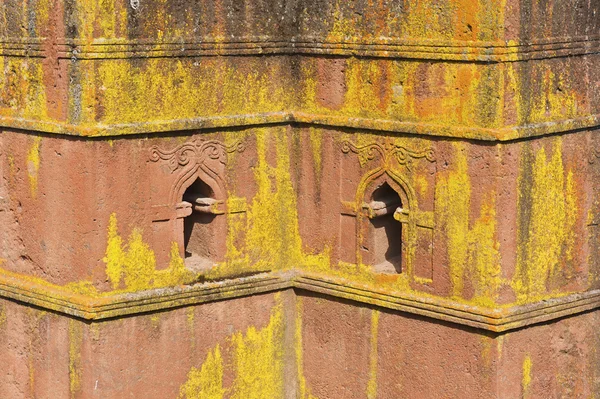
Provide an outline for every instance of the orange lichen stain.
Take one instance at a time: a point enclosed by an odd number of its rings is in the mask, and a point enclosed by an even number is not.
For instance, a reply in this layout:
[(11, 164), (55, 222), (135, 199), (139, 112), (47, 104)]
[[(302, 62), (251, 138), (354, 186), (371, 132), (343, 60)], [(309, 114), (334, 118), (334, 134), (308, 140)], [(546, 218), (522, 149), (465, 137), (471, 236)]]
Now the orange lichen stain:
[(522, 394), (523, 398), (529, 397), (528, 396), (532, 376), (531, 375), (532, 363), (531, 358), (528, 354), (523, 361), (522, 370), (522, 380), (521, 384), (522, 388)]
[(573, 248), (575, 240), (575, 227), (578, 211), (573, 172), (565, 168), (562, 157), (562, 138), (554, 138), (552, 145), (552, 153), (547, 155), (544, 146), (535, 152), (531, 172), (522, 171), (519, 178), (518, 217), (518, 245), (517, 268), (512, 284), (520, 303), (530, 302), (550, 296), (561, 296), (567, 293), (549, 290), (548, 284), (558, 276), (559, 272), (568, 277), (568, 269), (573, 259)]
[(106, 265), (106, 274), (114, 290), (124, 285), (125, 291), (138, 291), (190, 283), (196, 279), (196, 275), (185, 268), (184, 260), (180, 256), (177, 243), (172, 243), (170, 263), (168, 268), (164, 270), (156, 270), (156, 262), (154, 253), (144, 241), (140, 230), (135, 227), (125, 245), (118, 231), (116, 214), (113, 213), (110, 218), (108, 229), (108, 238), (106, 254), (103, 260)]
[(499, 246), (496, 229), (495, 196), (494, 191), (487, 193), (484, 197), (488, 199), (482, 203), (479, 218), (471, 225), (471, 183), (469, 177), (465, 145), (461, 143), (455, 143), (454, 168), (446, 174), (441, 175), (436, 185), (436, 204), (442, 223), (445, 227), (448, 243), (448, 259), (452, 288), (452, 295), (455, 299), (463, 297), (464, 280), (470, 276), (471, 282), (475, 290), (474, 297), (469, 301), (482, 306), (495, 306), (497, 292), (501, 283)]
[(30, 186), (30, 191), (32, 196), (36, 198), (38, 186), (38, 176), (40, 165), (40, 151), (41, 147), (42, 137), (36, 136), (33, 140), (33, 142), (28, 152), (27, 159), (27, 168)]
[[(248, 399), (279, 398), (283, 397), (284, 366), (283, 361), (283, 335), (284, 331), (283, 306), (278, 293), (276, 299), (277, 303), (272, 310), (268, 325), (258, 331), (255, 327), (249, 327), (244, 334), (239, 332), (230, 337), (227, 343), (229, 350), (233, 357), (230, 363), (224, 363), (219, 343), (210, 352), (200, 369), (193, 367), (188, 376), (188, 380), (181, 386), (179, 397), (183, 399), (200, 398), (220, 399), (224, 397), (235, 399)], [(230, 367), (235, 375), (230, 387), (223, 387), (223, 374), (226, 367)]]
[(369, 377), (367, 388), (367, 399), (376, 399), (377, 395), (377, 380), (378, 358), (378, 344), (379, 320), (380, 312), (376, 310), (372, 310), (371, 315), (371, 339)]
[(472, 41), (477, 39), (479, 31), (479, 23), (480, 0), (452, 0), (456, 8), (456, 16), (453, 22), (453, 26), (455, 27), (455, 39)]
[(409, 1), (407, 4), (406, 17), (402, 26), (402, 31), (405, 32), (405, 36), (412, 37), (416, 37), (441, 40), (448, 40), (452, 38), (452, 22), (447, 13), (444, 13), (438, 3), (432, 0)]
[(69, 369), (70, 391), (71, 397), (74, 397), (81, 387), (81, 352), (83, 337), (83, 324), (76, 320), (70, 318), (68, 331), (69, 339)]

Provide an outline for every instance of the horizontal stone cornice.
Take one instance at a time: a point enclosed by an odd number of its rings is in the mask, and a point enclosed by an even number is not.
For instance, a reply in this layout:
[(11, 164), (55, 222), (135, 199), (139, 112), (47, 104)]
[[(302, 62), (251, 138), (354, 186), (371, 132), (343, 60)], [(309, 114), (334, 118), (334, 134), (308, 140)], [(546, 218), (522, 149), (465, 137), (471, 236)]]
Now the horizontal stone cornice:
[(218, 281), (129, 293), (118, 292), (92, 296), (76, 293), (68, 289), (13, 274), (0, 274), (0, 297), (64, 314), (93, 322), (122, 317), (129, 317), (144, 313), (169, 310), (175, 308), (289, 289), (296, 289), (421, 316), (428, 318), (499, 333), (600, 308), (600, 290), (572, 294), (522, 305), (488, 308), (422, 293), (380, 290), (342, 278), (293, 270), (294, 271), (264, 273)]
[(35, 131), (39, 132), (90, 138), (109, 138), (119, 136), (166, 133), (190, 130), (237, 128), (248, 128), (264, 125), (275, 125), (295, 123), (336, 128), (346, 128), (416, 135), (502, 142), (581, 130), (591, 130), (600, 126), (600, 114), (571, 119), (496, 128), (448, 125), (423, 122), (402, 121), (387, 119), (363, 118), (340, 115), (328, 115), (299, 111), (275, 112), (238, 115), (212, 116), (183, 119), (117, 124), (76, 124), (47, 120), (39, 120), (5, 116), (0, 116), (0, 127)]
[(287, 55), (291, 54), (353, 56), (426, 60), (497, 63), (525, 61), (561, 57), (570, 57), (600, 53), (600, 36), (557, 37), (533, 40), (527, 43), (518, 43), (511, 41), (446, 41), (406, 38), (380, 38), (344, 37), (326, 38), (315, 36), (278, 37), (258, 36), (259, 37), (227, 38), (209, 37), (164, 39), (160, 41), (148, 39), (131, 40), (127, 39), (95, 39), (90, 41), (61, 38), (57, 39), (37, 38), (0, 38), (0, 56), (25, 57), (52, 57), (60, 59), (87, 60), (141, 58), (158, 58), (216, 56)]

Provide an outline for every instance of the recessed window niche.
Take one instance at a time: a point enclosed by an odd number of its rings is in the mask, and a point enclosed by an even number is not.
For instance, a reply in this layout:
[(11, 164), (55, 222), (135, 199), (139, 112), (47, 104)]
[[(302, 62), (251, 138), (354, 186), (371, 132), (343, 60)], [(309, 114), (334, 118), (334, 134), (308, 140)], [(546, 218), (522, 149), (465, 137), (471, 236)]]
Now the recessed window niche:
[(400, 273), (402, 270), (402, 233), (403, 223), (401, 223), (404, 213), (400, 196), (386, 181), (383, 184), (373, 191), (371, 200), (368, 204), (369, 211), (370, 225), (366, 242), (368, 243), (371, 261), (375, 271), (381, 273)]

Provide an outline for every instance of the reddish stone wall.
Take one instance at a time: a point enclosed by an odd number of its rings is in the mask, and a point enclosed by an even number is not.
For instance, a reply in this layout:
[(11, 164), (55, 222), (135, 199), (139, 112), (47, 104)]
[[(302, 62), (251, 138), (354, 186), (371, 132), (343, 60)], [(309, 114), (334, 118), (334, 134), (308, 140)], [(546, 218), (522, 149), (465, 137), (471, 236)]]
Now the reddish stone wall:
[(471, 0), (382, 2), (360, 1), (129, 1), (9, 0), (0, 5), (0, 257), (0, 356), (8, 365), (0, 376), (0, 397), (172, 397), (247, 398), (543, 397), (598, 397), (595, 325), (599, 306), (599, 155), (596, 136), (600, 119), (600, 42), (599, 1), (501, 2)]

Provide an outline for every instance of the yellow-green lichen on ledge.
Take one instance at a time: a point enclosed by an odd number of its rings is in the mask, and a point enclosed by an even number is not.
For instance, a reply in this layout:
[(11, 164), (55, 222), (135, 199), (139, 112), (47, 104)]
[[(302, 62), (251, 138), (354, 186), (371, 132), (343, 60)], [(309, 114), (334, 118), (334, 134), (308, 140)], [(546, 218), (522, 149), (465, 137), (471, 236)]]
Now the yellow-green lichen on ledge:
[[(218, 343), (209, 353), (200, 368), (193, 367), (188, 374), (188, 380), (181, 386), (179, 397), (183, 399), (201, 398), (212, 399), (221, 399), (225, 397), (233, 399), (249, 399), (282, 398), (284, 390), (283, 384), (284, 376), (283, 352), (284, 326), (283, 306), (278, 293), (276, 299), (277, 304), (272, 308), (269, 323), (263, 329), (258, 329), (253, 326), (249, 327), (245, 333), (238, 332), (229, 337), (226, 344), (228, 351), (232, 357), (229, 362), (223, 360), (221, 347)], [(223, 386), (223, 372), (233, 372), (233, 381), (230, 386)]]

